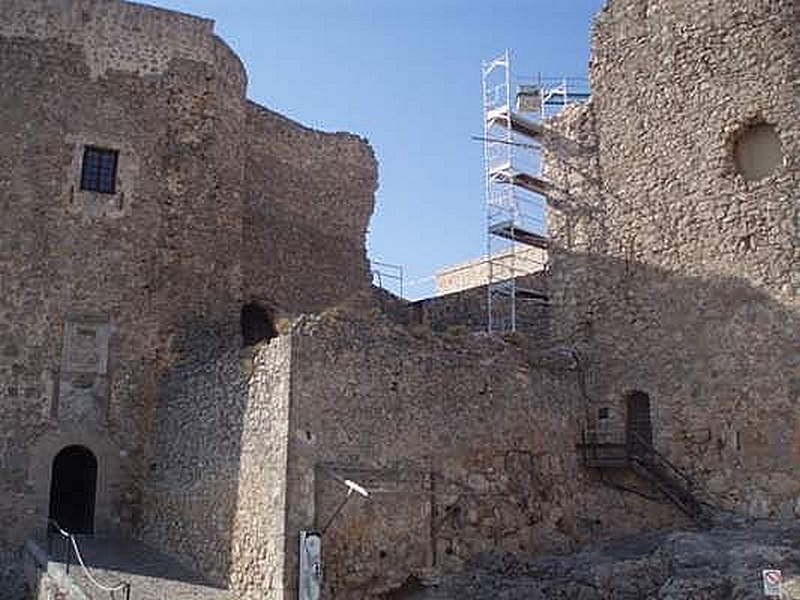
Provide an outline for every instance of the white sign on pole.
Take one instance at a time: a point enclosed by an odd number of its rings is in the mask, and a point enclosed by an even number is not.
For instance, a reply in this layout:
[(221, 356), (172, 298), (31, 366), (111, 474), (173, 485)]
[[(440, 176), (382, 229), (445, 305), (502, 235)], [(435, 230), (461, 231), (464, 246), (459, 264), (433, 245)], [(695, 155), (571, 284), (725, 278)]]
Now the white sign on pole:
[(762, 569), (763, 590), (766, 597), (781, 597), (782, 578), (781, 571), (776, 569)]
[(299, 600), (319, 600), (322, 574), (321, 559), (321, 533), (314, 531), (300, 531), (299, 581)]

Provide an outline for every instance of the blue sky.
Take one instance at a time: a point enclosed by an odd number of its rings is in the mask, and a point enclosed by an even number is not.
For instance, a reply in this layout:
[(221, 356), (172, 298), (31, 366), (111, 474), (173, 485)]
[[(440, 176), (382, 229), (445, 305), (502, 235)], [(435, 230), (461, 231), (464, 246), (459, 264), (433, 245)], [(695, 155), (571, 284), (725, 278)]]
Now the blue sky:
[(215, 19), (217, 31), (240, 56), (249, 72), (249, 98), (309, 126), (328, 131), (350, 131), (368, 138), (379, 160), (380, 186), (367, 240), (370, 259), (403, 265), (408, 298), (424, 297), (433, 293), (432, 275), (442, 267), (481, 256), (485, 249), (485, 224), (482, 145), (470, 137), (482, 135), (481, 62), (511, 49), (513, 73), (518, 77), (555, 76), (586, 76), (591, 19), (605, 0), (153, 0), (146, 3)]

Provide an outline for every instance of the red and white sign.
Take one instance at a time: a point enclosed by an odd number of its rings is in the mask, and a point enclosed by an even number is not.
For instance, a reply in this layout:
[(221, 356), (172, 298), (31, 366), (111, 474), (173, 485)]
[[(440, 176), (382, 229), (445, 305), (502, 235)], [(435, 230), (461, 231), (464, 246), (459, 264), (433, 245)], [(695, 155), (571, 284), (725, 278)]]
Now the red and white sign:
[(776, 569), (762, 569), (763, 590), (766, 597), (781, 597), (782, 578), (781, 571)]

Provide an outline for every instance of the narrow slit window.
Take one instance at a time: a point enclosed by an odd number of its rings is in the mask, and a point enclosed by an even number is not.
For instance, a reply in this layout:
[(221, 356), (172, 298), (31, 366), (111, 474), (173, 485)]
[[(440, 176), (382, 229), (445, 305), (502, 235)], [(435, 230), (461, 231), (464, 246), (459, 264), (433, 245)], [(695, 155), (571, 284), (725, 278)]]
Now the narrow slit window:
[(84, 150), (81, 179), (81, 189), (103, 193), (113, 194), (116, 190), (116, 179), (118, 156), (118, 151), (87, 146)]

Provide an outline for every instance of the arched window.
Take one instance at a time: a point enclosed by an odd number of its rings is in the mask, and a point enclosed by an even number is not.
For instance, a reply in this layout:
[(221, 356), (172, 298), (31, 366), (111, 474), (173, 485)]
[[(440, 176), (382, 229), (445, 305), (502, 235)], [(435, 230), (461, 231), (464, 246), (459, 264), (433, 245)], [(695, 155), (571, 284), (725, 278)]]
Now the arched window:
[(277, 336), (277, 332), (274, 326), (271, 314), (265, 309), (253, 302), (242, 307), (240, 320), (241, 326), (241, 331), (244, 347), (252, 346), (264, 340), (267, 340)]
[(90, 534), (94, 533), (94, 520), (97, 474), (97, 461), (93, 453), (84, 446), (72, 445), (61, 450), (53, 460), (50, 491), (49, 517), (62, 528), (71, 533)]

